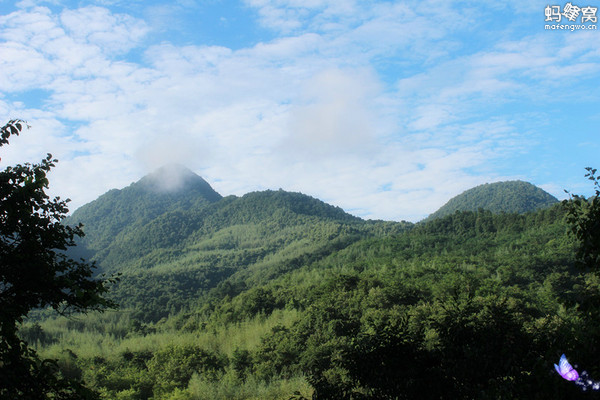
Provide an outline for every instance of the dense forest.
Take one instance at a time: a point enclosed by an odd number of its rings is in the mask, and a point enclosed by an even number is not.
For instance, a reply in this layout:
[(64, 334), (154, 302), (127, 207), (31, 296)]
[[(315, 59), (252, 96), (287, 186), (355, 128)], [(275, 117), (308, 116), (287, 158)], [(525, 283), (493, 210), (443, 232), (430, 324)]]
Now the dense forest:
[(564, 352), (592, 377), (600, 378), (598, 359), (600, 279), (595, 271), (580, 266), (581, 240), (572, 233), (576, 207), (561, 203), (528, 212), (461, 211), (420, 223), (364, 221), (309, 196), (281, 191), (266, 191), (222, 198), (194, 176), (188, 175), (187, 183), (173, 191), (152, 191), (153, 175), (122, 190), (113, 190), (72, 214), (67, 223), (83, 222), (86, 235), (73, 254), (86, 256), (98, 264), (98, 273), (120, 274), (110, 289), (110, 297), (121, 307), (108, 312), (58, 316), (49, 310), (38, 310), (20, 327), (20, 334), (43, 358), (56, 359), (62, 375), (80, 381), (101, 399), (540, 399), (591, 398), (596, 395), (560, 378), (553, 366)]

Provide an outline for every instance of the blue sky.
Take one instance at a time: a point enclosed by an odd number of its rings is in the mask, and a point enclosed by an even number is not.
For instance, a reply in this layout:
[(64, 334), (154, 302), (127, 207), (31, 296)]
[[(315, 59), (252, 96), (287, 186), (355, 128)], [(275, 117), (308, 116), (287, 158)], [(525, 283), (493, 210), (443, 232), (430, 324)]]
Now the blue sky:
[[(176, 162), (189, 166), (223, 195), (278, 188), (306, 193), (365, 218), (419, 221), (461, 192), (479, 184), (518, 178), (538, 185), (561, 199), (565, 190), (590, 195), (592, 186), (583, 177), (587, 166), (600, 167), (600, 91), (600, 33), (596, 30), (545, 29), (545, 1), (355, 1), (351, 0), (143, 1), (0, 1), (0, 119), (25, 118), (32, 127), (2, 150), (2, 165), (38, 160), (49, 151), (61, 161), (51, 176), (53, 194), (71, 198), (73, 210), (112, 188), (122, 188), (165, 163)], [(592, 1), (571, 3), (581, 8), (599, 6)], [(559, 24), (582, 25), (581, 19), (571, 24), (564, 16)], [(597, 28), (598, 23), (586, 21), (583, 26)], [(565, 3), (551, 3), (564, 9)]]

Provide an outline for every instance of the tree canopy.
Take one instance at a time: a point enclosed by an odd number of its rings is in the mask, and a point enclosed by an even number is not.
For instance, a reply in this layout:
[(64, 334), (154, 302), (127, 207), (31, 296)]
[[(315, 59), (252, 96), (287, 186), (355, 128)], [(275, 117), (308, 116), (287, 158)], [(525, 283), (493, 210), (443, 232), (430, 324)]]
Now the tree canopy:
[(600, 176), (596, 176), (597, 169), (586, 167), (587, 173), (585, 176), (594, 183), (595, 195), (588, 199), (582, 195), (571, 195), (570, 199), (563, 202), (567, 210), (567, 219), (571, 225), (571, 231), (580, 243), (577, 254), (579, 262), (584, 266), (600, 273)]

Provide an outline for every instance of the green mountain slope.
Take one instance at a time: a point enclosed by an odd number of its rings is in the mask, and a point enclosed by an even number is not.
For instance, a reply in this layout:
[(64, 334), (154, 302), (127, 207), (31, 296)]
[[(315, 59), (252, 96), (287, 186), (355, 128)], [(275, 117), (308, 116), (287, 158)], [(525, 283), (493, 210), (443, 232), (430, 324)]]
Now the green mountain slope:
[[(122, 274), (121, 281), (112, 289), (112, 295), (123, 307), (134, 310), (142, 320), (155, 320), (188, 308), (208, 297), (235, 296), (257, 285), (264, 284), (333, 254), (360, 240), (400, 233), (412, 229), (412, 224), (362, 220), (310, 196), (278, 190), (249, 193), (241, 197), (231, 196), (223, 198), (200, 177), (183, 167), (171, 166), (161, 169), (124, 189), (111, 191), (73, 213), (68, 223), (83, 223), (86, 236), (76, 251), (98, 263), (101, 272)], [(453, 199), (430, 218), (463, 209), (522, 212), (555, 202), (553, 197), (532, 185), (522, 182), (501, 182), (474, 188)]]
[(505, 181), (481, 185), (468, 190), (450, 200), (443, 206), (427, 218), (429, 220), (450, 215), (457, 211), (476, 211), (480, 208), (496, 213), (504, 212), (509, 213), (524, 213), (547, 207), (559, 201), (556, 198), (543, 190), (527, 182), (519, 181)]
[[(324, 256), (363, 237), (384, 231), (399, 232), (409, 228), (412, 224), (364, 221), (310, 196), (278, 190), (249, 193), (241, 197), (231, 196), (222, 198), (200, 177), (181, 167), (168, 171), (160, 170), (121, 190), (113, 190), (73, 213), (68, 223), (83, 223), (86, 236), (78, 248), (78, 255), (86, 256), (97, 263), (101, 272), (122, 273), (121, 281), (113, 288), (112, 295), (123, 307), (135, 309), (142, 319), (155, 320), (187, 307), (218, 286), (223, 293), (234, 295), (257, 283), (267, 281)], [(173, 187), (165, 188), (164, 179), (173, 176), (184, 177)], [(228, 286), (220, 285), (229, 278)]]
[(139, 181), (121, 190), (113, 189), (91, 202), (77, 209), (65, 222), (68, 224), (83, 223), (86, 236), (82, 242), (82, 246), (93, 253), (86, 253), (87, 256), (103, 250), (121, 239), (122, 235), (136, 230), (163, 214), (171, 211), (203, 207), (221, 199), (221, 195), (214, 191), (206, 181), (188, 169), (178, 165), (168, 165), (146, 176)]
[[(599, 319), (585, 317), (595, 307), (586, 299), (597, 299), (598, 278), (592, 273), (581, 273), (574, 268), (574, 242), (567, 234), (563, 208), (559, 205), (525, 214), (494, 214), (489, 211), (460, 212), (408, 228), (379, 222), (343, 221), (288, 212), (290, 207), (277, 207), (272, 214), (285, 215), (286, 224), (277, 229), (277, 217), (248, 219), (242, 198), (229, 197), (208, 206), (231, 218), (232, 224), (205, 235), (200, 228), (187, 237), (188, 265), (174, 254), (176, 262), (143, 267), (131, 265), (117, 293), (137, 300), (113, 315), (87, 317), (82, 321), (49, 320), (26, 328), (27, 339), (41, 342), (44, 353), (57, 357), (62, 370), (83, 375), (87, 384), (103, 393), (104, 398), (177, 398), (246, 399), (258, 396), (265, 399), (298, 398), (425, 398), (504, 398), (582, 398), (579, 390), (552, 373), (553, 365), (564, 351), (598, 375), (597, 352), (593, 347)], [(203, 255), (227, 260), (219, 268), (239, 265), (227, 276), (204, 274), (205, 288), (194, 293), (193, 285), (204, 269), (194, 258)], [(196, 302), (183, 307), (176, 302), (193, 294)], [(267, 204), (280, 192), (266, 192)], [(169, 311), (165, 314), (151, 315), (152, 309)], [(65, 343), (61, 348), (54, 343), (59, 338)], [(249, 195), (257, 202), (262, 193)], [(257, 257), (258, 248), (269, 249)]]

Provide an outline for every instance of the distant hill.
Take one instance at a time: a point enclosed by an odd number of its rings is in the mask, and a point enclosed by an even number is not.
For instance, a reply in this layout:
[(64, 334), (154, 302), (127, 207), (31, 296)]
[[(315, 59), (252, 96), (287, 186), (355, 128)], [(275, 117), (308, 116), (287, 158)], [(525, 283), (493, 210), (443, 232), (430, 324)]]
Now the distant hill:
[(522, 181), (503, 181), (505, 182), (487, 183), (470, 189), (455, 197), (450, 200), (443, 206), (426, 219), (429, 220), (450, 215), (457, 211), (476, 211), (481, 208), (496, 213), (504, 212), (509, 213), (523, 213), (536, 210), (547, 207), (559, 201), (556, 198), (538, 187), (530, 183)]

